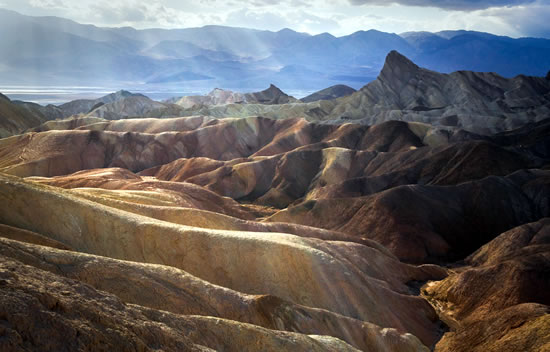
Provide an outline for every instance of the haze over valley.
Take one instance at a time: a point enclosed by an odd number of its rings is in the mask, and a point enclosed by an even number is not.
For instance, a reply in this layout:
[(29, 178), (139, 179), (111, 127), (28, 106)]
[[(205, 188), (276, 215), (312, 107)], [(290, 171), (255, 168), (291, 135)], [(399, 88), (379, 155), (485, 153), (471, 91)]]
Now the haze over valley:
[[(287, 29), (271, 31), (210, 25), (201, 28), (161, 29), (106, 28), (80, 24), (67, 19), (55, 17), (30, 17), (0, 8), (0, 31), (4, 34), (0, 45), (0, 76), (3, 86), (30, 87), (100, 87), (104, 92), (122, 89), (139, 91), (155, 99), (167, 99), (170, 95), (205, 94), (215, 88), (248, 91), (259, 91), (272, 83), (287, 91), (292, 91), (304, 96), (335, 84), (345, 84), (357, 89), (376, 78), (389, 51), (396, 50), (423, 67), (445, 73), (461, 70), (494, 72), (508, 78), (519, 74), (544, 76), (550, 66), (550, 40), (541, 38), (510, 38), (472, 31), (412, 32), (397, 34), (373, 30), (362, 30), (346, 36), (336, 37), (328, 33), (312, 35)], [(30, 93), (25, 98), (20, 89), (13, 98), (44, 103), (66, 102), (54, 90), (49, 99)], [(84, 90), (77, 98), (89, 98)], [(68, 93), (79, 94), (78, 88)]]

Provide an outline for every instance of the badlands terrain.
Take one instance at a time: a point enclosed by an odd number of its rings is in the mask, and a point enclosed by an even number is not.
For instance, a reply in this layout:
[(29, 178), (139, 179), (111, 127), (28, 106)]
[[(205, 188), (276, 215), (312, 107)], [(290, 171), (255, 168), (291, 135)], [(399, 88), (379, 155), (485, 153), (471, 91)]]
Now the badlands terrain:
[(249, 351), (550, 351), (550, 77), (519, 76), (509, 79), (491, 73), (459, 72), (443, 74), (421, 68), (397, 52), (390, 52), (378, 78), (358, 91), (337, 85), (299, 101), (274, 86), (260, 92), (245, 94), (214, 89), (208, 96), (175, 98), (161, 103), (123, 90), (100, 99), (45, 106), (0, 98), (0, 216), (0, 350)]

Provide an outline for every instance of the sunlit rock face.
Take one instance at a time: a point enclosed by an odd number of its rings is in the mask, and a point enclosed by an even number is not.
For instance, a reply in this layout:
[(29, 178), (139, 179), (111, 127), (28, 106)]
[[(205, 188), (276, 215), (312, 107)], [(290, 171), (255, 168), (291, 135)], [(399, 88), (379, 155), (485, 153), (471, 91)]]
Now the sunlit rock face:
[[(358, 351), (340, 339), (325, 336), (309, 335), (278, 331), (240, 322), (208, 316), (178, 314), (149, 308), (145, 306), (126, 303), (111, 293), (98, 290), (80, 280), (71, 279), (56, 273), (51, 268), (41, 269), (37, 266), (56, 267), (39, 259), (34, 265), (26, 265), (16, 259), (2, 256), (0, 267), (2, 275), (1, 310), (4, 322), (4, 337), (0, 343), (3, 350), (19, 350), (23, 349), (49, 351), (72, 349), (76, 350), (93, 349), (117, 350), (136, 349), (146, 350), (159, 349), (177, 351), (209, 351), (216, 350), (239, 351), (254, 351), (258, 349), (292, 351)], [(401, 341), (419, 344), (413, 337), (405, 336)], [(65, 252), (59, 252), (54, 261), (64, 261)], [(398, 341), (400, 336), (394, 333)]]
[[(42, 234), (79, 251), (113, 258), (166, 265), (182, 269), (211, 283), (249, 294), (269, 294), (299, 305), (320, 309), (385, 327), (392, 327), (403, 333), (412, 332), (427, 344), (434, 342), (437, 318), (432, 308), (426, 301), (411, 295), (406, 283), (445, 276), (445, 271), (436, 267), (415, 267), (400, 263), (395, 257), (373, 244), (369, 246), (343, 242), (328, 242), (313, 238), (273, 232), (274, 228), (257, 226), (257, 231), (227, 231), (186, 225), (184, 218), (188, 218), (191, 225), (201, 216), (201, 211), (180, 213), (184, 224), (178, 224), (143, 216), (139, 212), (148, 213), (147, 208), (156, 209), (166, 207), (169, 213), (178, 210), (174, 203), (165, 202), (162, 206), (163, 194), (143, 191), (94, 191), (84, 188), (61, 192), (54, 188), (41, 186), (11, 178), (3, 178), (2, 204), (9, 204), (12, 209), (20, 209), (19, 202), (35, 197), (41, 198), (40, 204), (52, 203), (50, 196), (58, 200), (42, 209), (38, 203), (33, 208), (34, 215), (2, 209), (2, 222)], [(106, 205), (113, 198), (122, 203), (141, 205), (136, 212), (122, 204), (122, 210)], [(65, 212), (61, 221), (51, 221), (46, 214)], [(379, 303), (383, 300), (394, 303), (388, 305)], [(10, 195), (18, 193), (17, 200)]]

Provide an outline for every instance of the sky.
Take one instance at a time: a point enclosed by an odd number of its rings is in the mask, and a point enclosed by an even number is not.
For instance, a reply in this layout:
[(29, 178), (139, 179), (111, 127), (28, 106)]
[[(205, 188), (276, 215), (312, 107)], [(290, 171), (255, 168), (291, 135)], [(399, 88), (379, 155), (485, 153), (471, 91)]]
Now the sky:
[(223, 25), (271, 30), (275, 31), (285, 28), (312, 34), (328, 32), (336, 36), (348, 35), (359, 30), (375, 29), (386, 32), (399, 33), (411, 31), (435, 31), (459, 29), (474, 30), (515, 37), (537, 37), (550, 38), (550, 0), (488, 0), (484, 1), (464, 0), (455, 1), (411, 0), (384, 1), (380, 0), (167, 0), (154, 1), (116, 0), (0, 0), (0, 7), (33, 16), (59, 16), (82, 23), (113, 27), (130, 26), (137, 28), (177, 28), (198, 27), (206, 25)]

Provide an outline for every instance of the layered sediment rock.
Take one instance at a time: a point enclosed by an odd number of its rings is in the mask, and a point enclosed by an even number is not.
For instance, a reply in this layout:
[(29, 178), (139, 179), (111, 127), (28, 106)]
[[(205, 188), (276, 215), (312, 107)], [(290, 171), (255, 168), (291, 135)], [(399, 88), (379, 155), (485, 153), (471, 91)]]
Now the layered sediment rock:
[(467, 267), (463, 267), (443, 281), (431, 283), (423, 289), (424, 293), (440, 311), (445, 320), (452, 326), (452, 330), (438, 343), (437, 351), (507, 351), (518, 350), (541, 351), (550, 348), (550, 298), (547, 293), (550, 288), (548, 277), (550, 270), (550, 222), (547, 217), (536, 222), (522, 225), (502, 234), (466, 258)]
[[(548, 348), (548, 220), (550, 213), (550, 145), (548, 120), (527, 124), (520, 129), (488, 136), (454, 128), (394, 120), (371, 126), (347, 123), (339, 125), (314, 123), (301, 119), (274, 120), (262, 117), (222, 119), (201, 115), (166, 119), (145, 118), (114, 121), (86, 116), (44, 123), (32, 132), (0, 140), (0, 309), (6, 338), (0, 339), (1, 349), (79, 349), (86, 345), (97, 349), (232, 350), (257, 350), (494, 351), (519, 349), (538, 351)], [(407, 72), (432, 75), (407, 64)]]

